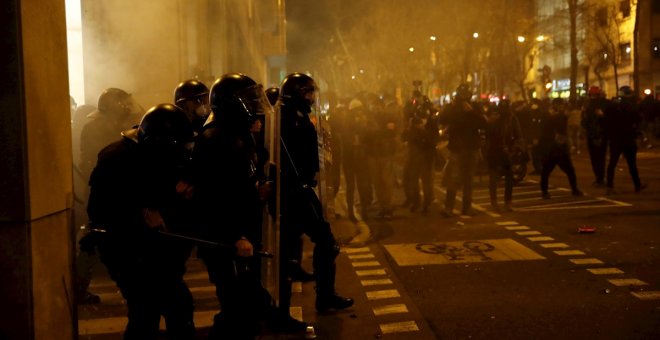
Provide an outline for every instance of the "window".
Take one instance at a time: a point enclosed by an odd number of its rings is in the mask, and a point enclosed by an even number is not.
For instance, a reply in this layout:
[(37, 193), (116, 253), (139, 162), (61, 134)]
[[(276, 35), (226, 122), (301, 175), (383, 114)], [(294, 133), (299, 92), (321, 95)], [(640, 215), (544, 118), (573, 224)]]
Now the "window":
[(623, 43), (619, 44), (619, 53), (621, 64), (630, 64), (631, 60), (632, 53), (631, 44), (630, 42), (626, 42), (628, 43)]
[(631, 13), (631, 4), (630, 0), (621, 0), (619, 3), (619, 9), (621, 13), (623, 18), (627, 18), (630, 17)]

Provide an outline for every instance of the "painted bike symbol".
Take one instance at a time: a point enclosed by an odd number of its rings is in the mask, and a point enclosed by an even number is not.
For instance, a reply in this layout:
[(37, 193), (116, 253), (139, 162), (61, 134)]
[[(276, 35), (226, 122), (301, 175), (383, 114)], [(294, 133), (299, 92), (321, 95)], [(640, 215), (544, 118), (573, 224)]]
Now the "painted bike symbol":
[(459, 260), (463, 260), (467, 257), (473, 257), (478, 256), (483, 261), (489, 261), (493, 259), (486, 255), (486, 253), (492, 251), (496, 248), (489, 243), (478, 241), (467, 241), (462, 244), (462, 247), (451, 246), (444, 243), (420, 243), (416, 245), (416, 249), (420, 252), (428, 254), (432, 254), (443, 255), (452, 261)]

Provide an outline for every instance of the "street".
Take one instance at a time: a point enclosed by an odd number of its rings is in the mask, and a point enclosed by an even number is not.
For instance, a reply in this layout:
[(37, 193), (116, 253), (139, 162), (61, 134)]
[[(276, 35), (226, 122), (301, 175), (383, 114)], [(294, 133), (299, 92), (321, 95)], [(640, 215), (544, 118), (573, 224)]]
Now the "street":
[[(486, 177), (475, 179), (474, 203), (479, 215), (442, 218), (439, 213), (444, 196), (442, 187), (436, 186), (436, 202), (427, 215), (398, 209), (391, 220), (373, 219), (351, 223), (341, 211), (342, 193), (337, 199), (337, 211), (343, 217), (331, 220), (336, 235), (343, 243), (342, 253), (338, 259), (338, 293), (357, 299), (354, 308), (334, 314), (317, 315), (314, 309), (314, 283), (295, 284), (292, 314), (314, 324), (318, 339), (579, 339), (647, 339), (660, 337), (660, 218), (660, 151), (652, 149), (640, 153), (638, 162), (642, 180), (651, 185), (644, 191), (635, 195), (624, 159), (620, 161), (615, 180), (618, 195), (605, 196), (605, 188), (594, 188), (587, 153), (574, 156), (579, 188), (586, 193), (583, 197), (571, 197), (565, 174), (556, 168), (550, 180), (552, 199), (542, 201), (538, 184), (539, 177), (528, 175), (524, 182), (514, 188), (514, 212), (497, 214), (490, 210)], [(91, 291), (101, 293), (102, 305), (79, 306), (80, 339), (118, 339), (125, 324), (123, 301), (111, 281), (99, 269), (100, 275), (93, 281)], [(217, 306), (213, 288), (208, 282), (203, 265), (193, 257), (186, 279), (196, 299), (195, 321), (202, 338), (210, 325)], [(311, 245), (307, 241), (304, 266), (311, 270)], [(266, 335), (262, 338), (303, 338), (303, 335), (287, 336)], [(578, 227), (596, 227), (593, 232), (579, 233)]]

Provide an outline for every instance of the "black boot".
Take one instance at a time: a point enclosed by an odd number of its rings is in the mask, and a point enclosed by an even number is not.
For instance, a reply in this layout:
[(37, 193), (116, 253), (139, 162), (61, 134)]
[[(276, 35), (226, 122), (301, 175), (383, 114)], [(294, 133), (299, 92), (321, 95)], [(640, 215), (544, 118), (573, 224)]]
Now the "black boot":
[(326, 312), (332, 310), (338, 310), (345, 309), (350, 307), (354, 304), (354, 300), (351, 298), (343, 297), (339, 295), (335, 294), (322, 295), (318, 295), (318, 291), (315, 305), (317, 312)]

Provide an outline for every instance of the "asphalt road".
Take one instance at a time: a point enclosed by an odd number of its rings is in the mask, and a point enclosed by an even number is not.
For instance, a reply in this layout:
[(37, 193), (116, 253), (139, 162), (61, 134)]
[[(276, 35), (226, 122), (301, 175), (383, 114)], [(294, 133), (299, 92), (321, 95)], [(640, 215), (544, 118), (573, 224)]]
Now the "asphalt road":
[[(370, 247), (400, 285), (401, 293), (410, 299), (437, 339), (641, 339), (660, 338), (660, 181), (660, 153), (654, 150), (640, 153), (639, 167), (642, 180), (650, 185), (648, 189), (638, 194), (634, 192), (625, 161), (621, 160), (616, 176), (618, 194), (605, 197), (605, 189), (592, 187), (593, 178), (587, 156), (583, 154), (574, 156), (579, 186), (585, 193), (585, 197), (572, 197), (564, 174), (557, 168), (550, 179), (553, 199), (541, 200), (537, 176), (528, 176), (525, 182), (514, 188), (514, 212), (498, 214), (490, 210), (486, 179), (475, 187), (474, 202), (480, 211), (476, 217), (444, 218), (440, 216), (440, 202), (426, 215), (399, 209), (392, 220), (366, 220), (371, 234)], [(596, 227), (594, 233), (579, 233), (578, 228), (584, 226)], [(441, 189), (437, 187), (438, 202), (445, 198)]]

